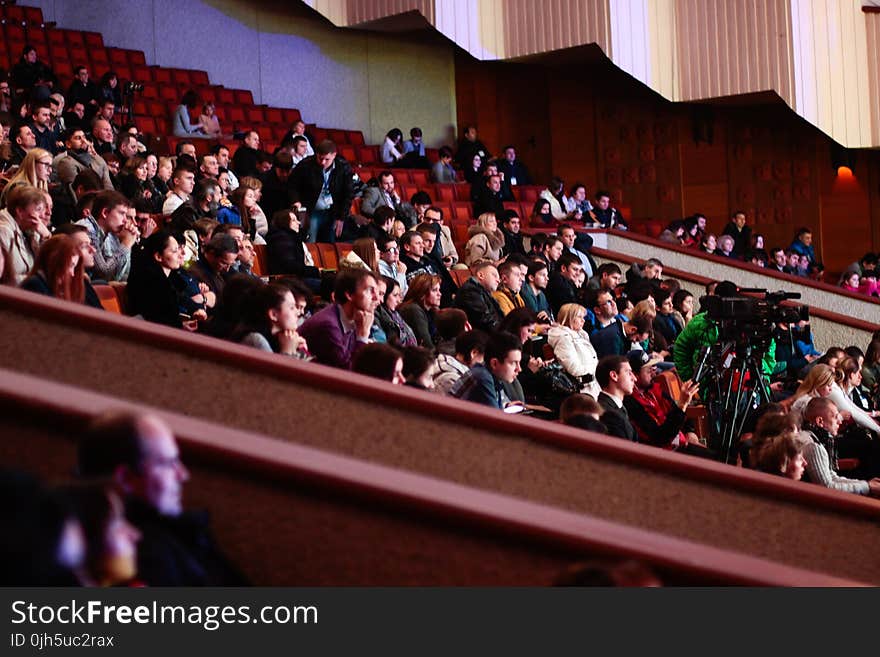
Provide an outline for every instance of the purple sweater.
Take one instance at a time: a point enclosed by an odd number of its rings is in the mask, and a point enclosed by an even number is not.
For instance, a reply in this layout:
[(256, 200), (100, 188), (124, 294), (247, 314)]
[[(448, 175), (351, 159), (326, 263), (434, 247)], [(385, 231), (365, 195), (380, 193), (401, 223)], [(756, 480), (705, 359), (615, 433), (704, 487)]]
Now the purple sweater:
[(358, 341), (355, 330), (344, 333), (341, 318), (342, 309), (338, 304), (331, 304), (309, 318), (299, 329), (299, 334), (306, 339), (310, 353), (315, 357), (316, 362), (344, 369), (351, 369), (353, 356), (363, 343)]

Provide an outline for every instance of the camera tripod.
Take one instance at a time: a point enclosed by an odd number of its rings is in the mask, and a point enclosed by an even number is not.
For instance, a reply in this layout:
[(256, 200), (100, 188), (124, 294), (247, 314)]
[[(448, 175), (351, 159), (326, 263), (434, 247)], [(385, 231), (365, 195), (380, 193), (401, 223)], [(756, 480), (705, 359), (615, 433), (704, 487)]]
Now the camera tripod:
[(703, 387), (710, 418), (710, 446), (724, 463), (736, 463), (736, 441), (742, 433), (749, 417), (758, 406), (771, 401), (771, 395), (762, 371), (763, 350), (755, 349), (747, 340), (715, 344), (712, 349), (706, 351), (698, 368), (699, 376), (707, 384)]

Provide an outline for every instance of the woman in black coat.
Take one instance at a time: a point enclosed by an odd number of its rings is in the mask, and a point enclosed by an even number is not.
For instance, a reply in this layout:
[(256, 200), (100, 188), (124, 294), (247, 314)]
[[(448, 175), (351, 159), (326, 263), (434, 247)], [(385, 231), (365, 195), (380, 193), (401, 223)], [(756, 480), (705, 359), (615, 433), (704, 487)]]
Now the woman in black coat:
[(292, 275), (300, 278), (314, 291), (320, 290), (320, 272), (316, 267), (305, 264), (305, 256), (304, 241), (300, 231), (301, 225), (295, 210), (280, 210), (272, 216), (272, 225), (265, 237), (267, 245), (266, 249), (268, 270), (270, 275)]
[[(194, 330), (196, 326), (191, 320), (207, 319), (206, 311), (186, 295), (187, 282), (178, 274), (183, 261), (183, 251), (174, 237), (166, 231), (160, 231), (153, 234), (142, 242), (142, 249), (134, 255), (126, 289), (130, 314), (142, 316), (145, 320), (174, 327)], [(184, 309), (189, 317), (182, 315)]]

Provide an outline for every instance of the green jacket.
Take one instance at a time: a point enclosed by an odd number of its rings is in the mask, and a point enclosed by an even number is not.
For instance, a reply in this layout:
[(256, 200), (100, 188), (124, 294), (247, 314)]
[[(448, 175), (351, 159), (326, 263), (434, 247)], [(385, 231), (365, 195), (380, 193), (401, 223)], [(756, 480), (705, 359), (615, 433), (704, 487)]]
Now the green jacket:
[[(697, 313), (678, 336), (674, 344), (673, 357), (678, 373), (683, 382), (693, 378), (700, 349), (705, 345), (714, 345), (718, 339), (718, 326), (704, 313)], [(772, 339), (763, 359), (762, 369), (767, 378), (772, 375), (776, 369), (775, 343)]]

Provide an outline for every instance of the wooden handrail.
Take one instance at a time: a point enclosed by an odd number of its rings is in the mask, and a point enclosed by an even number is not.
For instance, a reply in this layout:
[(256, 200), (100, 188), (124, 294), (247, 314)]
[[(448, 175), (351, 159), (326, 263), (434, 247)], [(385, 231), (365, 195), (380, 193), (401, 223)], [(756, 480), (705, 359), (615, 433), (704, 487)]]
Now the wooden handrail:
[(550, 549), (630, 558), (693, 578), (745, 585), (778, 586), (860, 586), (864, 583), (822, 574), (613, 523), (599, 519), (353, 459), (306, 447), (285, 443), (254, 434), (0, 369), (0, 406), (17, 409), (17, 419), (29, 414), (35, 421), (69, 427), (79, 426), (106, 411), (154, 412), (170, 424), (189, 463), (206, 461), (256, 479), (269, 476), (298, 485), (304, 484), (363, 503), (376, 503), (396, 513), (416, 513), (420, 523), (430, 519), (493, 533), (507, 545), (533, 541)]

